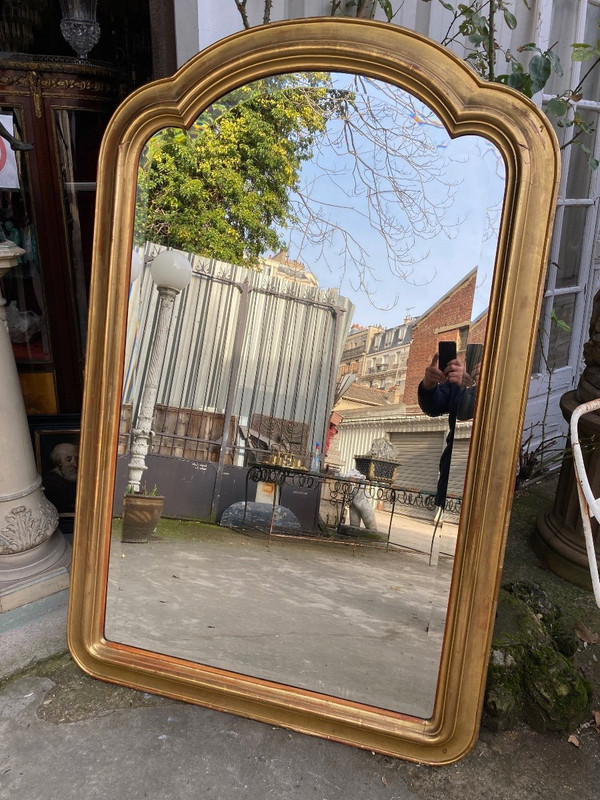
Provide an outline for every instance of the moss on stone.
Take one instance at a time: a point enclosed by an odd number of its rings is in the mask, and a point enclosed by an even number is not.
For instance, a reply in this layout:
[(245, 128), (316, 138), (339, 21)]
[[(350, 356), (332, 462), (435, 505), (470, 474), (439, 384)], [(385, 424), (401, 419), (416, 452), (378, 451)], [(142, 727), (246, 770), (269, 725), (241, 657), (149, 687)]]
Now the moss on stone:
[(541, 647), (528, 654), (523, 666), (523, 680), (525, 704), (524, 713), (526, 721), (535, 729), (542, 732), (551, 730), (555, 731), (568, 730), (577, 726), (584, 718), (588, 710), (593, 694), (592, 686), (579, 675), (571, 662), (553, 647)]
[(553, 606), (538, 585), (520, 583), (518, 587), (510, 587), (514, 592), (502, 589), (499, 595), (498, 608), (489, 664), (484, 711), (484, 723), (493, 729), (500, 730), (510, 727), (518, 720), (526, 721), (537, 730), (568, 730), (579, 723), (587, 711), (592, 699), (592, 687), (578, 673), (571, 661), (561, 653), (551, 632), (558, 627), (560, 610)]

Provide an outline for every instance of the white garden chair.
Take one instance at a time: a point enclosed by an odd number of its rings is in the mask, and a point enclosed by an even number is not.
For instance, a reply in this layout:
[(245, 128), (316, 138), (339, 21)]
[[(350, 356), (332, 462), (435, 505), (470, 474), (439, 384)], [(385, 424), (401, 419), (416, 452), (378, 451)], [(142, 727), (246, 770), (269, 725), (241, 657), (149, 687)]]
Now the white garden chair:
[(600, 581), (594, 543), (591, 528), (591, 515), (600, 523), (600, 498), (595, 497), (587, 477), (578, 430), (578, 422), (583, 415), (600, 409), (600, 398), (578, 405), (572, 414), (570, 422), (571, 445), (580, 507), (583, 524), (586, 548), (595, 600), (600, 608)]

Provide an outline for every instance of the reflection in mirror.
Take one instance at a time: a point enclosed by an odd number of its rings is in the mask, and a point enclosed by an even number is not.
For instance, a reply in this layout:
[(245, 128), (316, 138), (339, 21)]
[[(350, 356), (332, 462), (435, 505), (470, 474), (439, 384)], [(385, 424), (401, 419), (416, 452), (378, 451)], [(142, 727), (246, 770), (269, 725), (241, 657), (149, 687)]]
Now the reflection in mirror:
[[(469, 136), (452, 140), (430, 109), (402, 90), (362, 76), (315, 72), (273, 77), (244, 86), (211, 105), (188, 130), (161, 129), (148, 141), (139, 163), (134, 240), (105, 627), (108, 640), (420, 717), (432, 715), (463, 487), (504, 188), (503, 160), (486, 140)], [(192, 275), (178, 286), (150, 271), (165, 248), (190, 258)], [(445, 373), (437, 370), (440, 341), (454, 341), (456, 354)]]

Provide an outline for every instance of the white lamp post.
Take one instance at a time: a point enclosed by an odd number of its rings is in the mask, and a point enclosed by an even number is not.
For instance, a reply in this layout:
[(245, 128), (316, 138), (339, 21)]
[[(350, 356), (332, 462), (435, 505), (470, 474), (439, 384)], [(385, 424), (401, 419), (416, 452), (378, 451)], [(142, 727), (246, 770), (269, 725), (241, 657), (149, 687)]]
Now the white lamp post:
[(161, 370), (167, 346), (169, 324), (175, 299), (179, 292), (187, 286), (191, 279), (192, 270), (190, 262), (182, 253), (172, 250), (165, 250), (158, 254), (151, 263), (150, 267), (152, 278), (157, 287), (159, 298), (158, 316), (155, 334), (152, 344), (151, 355), (135, 426), (132, 430), (131, 449), (131, 456), (128, 468), (128, 491), (139, 492), (143, 473), (147, 469), (145, 459), (149, 449), (152, 423), (160, 379)]

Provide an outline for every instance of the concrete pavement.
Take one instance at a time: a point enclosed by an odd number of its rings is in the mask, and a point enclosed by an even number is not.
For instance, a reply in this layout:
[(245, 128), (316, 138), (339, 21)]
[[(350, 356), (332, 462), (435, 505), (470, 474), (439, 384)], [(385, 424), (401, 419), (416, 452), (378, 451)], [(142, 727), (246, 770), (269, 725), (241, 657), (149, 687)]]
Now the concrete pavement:
[[(576, 731), (540, 735), (524, 725), (499, 734), (483, 729), (473, 751), (456, 765), (429, 768), (203, 708), (183, 704), (94, 680), (81, 672), (65, 652), (64, 627), (66, 591), (33, 605), (0, 615), (0, 667), (4, 675), (13, 675), (0, 686), (0, 800), (110, 800), (152, 798), (226, 800), (232, 798), (298, 800), (523, 800), (596, 800), (600, 770), (600, 736), (591, 717)], [(505, 568), (505, 580), (537, 580), (559, 602), (569, 620), (581, 620), (592, 630), (600, 630), (600, 616), (587, 593), (542, 570), (528, 543), (539, 504), (551, 502), (553, 489), (547, 491), (518, 500), (513, 515)], [(596, 688), (594, 709), (600, 708), (600, 644), (582, 645), (576, 661)]]
[(423, 717), (432, 714), (453, 561), (444, 558), (435, 566), (429, 566), (427, 555), (391, 548), (301, 539), (285, 536), (270, 539), (188, 522), (178, 524), (178, 539), (161, 536), (161, 526), (148, 544), (123, 544), (117, 534), (111, 544), (105, 632), (108, 639), (230, 670)]
[(596, 800), (600, 770), (600, 736), (591, 726), (579, 733), (579, 748), (568, 742), (567, 735), (535, 733), (524, 726), (514, 731), (494, 734), (484, 729), (473, 751), (462, 761), (446, 767), (422, 766), (202, 708), (158, 698), (89, 679), (66, 657), (49, 661), (0, 690), (0, 799), (5, 800), (138, 800), (146, 799), (261, 800), (483, 800), (549, 800)]
[(317, 798), (330, 800), (389, 799), (413, 800), (417, 797), (399, 774), (387, 770), (369, 753), (213, 711), (161, 700), (154, 706), (104, 711), (72, 723), (40, 718), (40, 710), (46, 712), (56, 700), (47, 701), (54, 686), (50, 678), (29, 676), (11, 684), (0, 698), (0, 797), (24, 800), (91, 800), (152, 798), (222, 800), (236, 798)]

